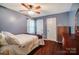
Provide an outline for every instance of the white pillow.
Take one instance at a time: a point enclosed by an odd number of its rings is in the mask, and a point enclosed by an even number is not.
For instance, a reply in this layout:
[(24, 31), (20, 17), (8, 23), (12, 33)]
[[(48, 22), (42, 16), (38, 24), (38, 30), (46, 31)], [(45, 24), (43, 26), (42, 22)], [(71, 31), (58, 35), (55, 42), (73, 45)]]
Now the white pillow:
[(15, 35), (11, 33), (6, 31), (2, 31), (1, 34), (2, 32), (5, 36), (6, 37), (11, 36), (12, 37), (16, 36)]
[(5, 39), (5, 35), (1, 33), (0, 34), (0, 45), (8, 45), (7, 41)]
[(15, 35), (9, 32), (6, 32), (2, 31), (2, 32), (5, 36), (5, 38), (8, 44), (13, 45), (19, 45), (19, 41), (17, 39)]

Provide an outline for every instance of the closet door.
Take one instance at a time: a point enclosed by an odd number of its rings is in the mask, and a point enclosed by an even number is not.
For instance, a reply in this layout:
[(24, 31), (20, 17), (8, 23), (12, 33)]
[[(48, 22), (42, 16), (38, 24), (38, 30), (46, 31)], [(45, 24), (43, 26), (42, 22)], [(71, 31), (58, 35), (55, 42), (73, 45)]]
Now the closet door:
[(47, 38), (48, 40), (57, 41), (57, 32), (56, 29), (57, 31), (56, 26), (56, 18), (48, 18), (47, 21)]
[(43, 35), (43, 19), (38, 19), (36, 22), (36, 24), (37, 34)]

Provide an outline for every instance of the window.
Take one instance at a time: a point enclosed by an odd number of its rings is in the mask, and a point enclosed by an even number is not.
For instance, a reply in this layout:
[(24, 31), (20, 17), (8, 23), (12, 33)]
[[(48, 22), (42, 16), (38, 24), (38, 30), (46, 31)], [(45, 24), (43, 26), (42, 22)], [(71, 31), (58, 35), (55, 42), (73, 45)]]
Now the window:
[(35, 21), (30, 19), (28, 20), (27, 21), (27, 32), (29, 33), (33, 33), (34, 35), (35, 31)]
[(36, 23), (37, 25), (36, 26), (37, 30), (37, 34), (38, 34), (42, 35), (43, 33), (43, 19), (38, 19)]

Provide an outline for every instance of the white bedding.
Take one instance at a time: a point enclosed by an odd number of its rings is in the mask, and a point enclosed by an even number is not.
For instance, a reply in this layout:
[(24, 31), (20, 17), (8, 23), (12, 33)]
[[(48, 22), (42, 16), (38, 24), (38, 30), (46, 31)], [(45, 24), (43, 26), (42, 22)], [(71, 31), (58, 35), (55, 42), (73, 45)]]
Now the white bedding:
[[(34, 35), (22, 34), (18, 34), (20, 35), (15, 35), (17, 39), (18, 40), (20, 45), (18, 46), (18, 45), (11, 45), (5, 46), (1, 48), (1, 53), (2, 53), (6, 54), (4, 52), (7, 50), (9, 50), (10, 55), (11, 54), (18, 54), (16, 55), (23, 54), (28, 54), (29, 53), (34, 49), (40, 45), (38, 37)], [(20, 46), (21, 46), (23, 47), (18, 47)], [(11, 52), (12, 53), (10, 53), (10, 52)]]
[(20, 35), (16, 35), (16, 37), (20, 44), (23, 45), (27, 43), (27, 44), (32, 41), (35, 41), (33, 42), (38, 41), (38, 37), (34, 35), (22, 34), (18, 34)]

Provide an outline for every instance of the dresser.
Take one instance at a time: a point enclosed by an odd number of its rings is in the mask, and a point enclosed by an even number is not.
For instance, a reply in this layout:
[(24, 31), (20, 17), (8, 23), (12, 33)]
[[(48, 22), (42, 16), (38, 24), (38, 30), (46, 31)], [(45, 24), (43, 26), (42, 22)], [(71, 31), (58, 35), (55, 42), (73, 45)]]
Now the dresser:
[(73, 34), (71, 35), (67, 34), (63, 34), (63, 39), (64, 37), (63, 41), (62, 45), (63, 43), (63, 49), (64, 47), (65, 54), (71, 54), (69, 55), (73, 54), (71, 55), (75, 54), (73, 55), (78, 54), (78, 52), (77, 43), (78, 43), (75, 35)]

